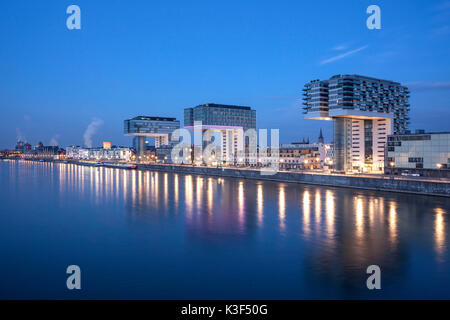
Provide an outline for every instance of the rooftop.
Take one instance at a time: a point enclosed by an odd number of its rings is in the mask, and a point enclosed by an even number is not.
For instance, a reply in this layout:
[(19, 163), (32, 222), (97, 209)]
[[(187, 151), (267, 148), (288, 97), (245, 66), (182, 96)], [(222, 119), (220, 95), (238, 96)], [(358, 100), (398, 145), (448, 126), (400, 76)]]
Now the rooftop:
[(354, 74), (339, 74), (331, 77), (330, 79), (341, 78), (349, 77), (354, 78), (360, 78), (369, 80), (374, 81), (383, 81), (390, 82), (394, 84), (399, 85), (400, 83), (390, 80), (383, 79), (366, 76)]
[(164, 117), (160, 117), (142, 116), (138, 116), (130, 119), (131, 120), (139, 120), (156, 121), (177, 121), (177, 119), (175, 118)]
[(211, 103), (207, 103), (209, 104), (204, 104), (196, 106), (195, 108), (200, 107), (221, 108), (230, 109), (232, 109), (251, 110), (251, 108), (247, 106), (246, 106), (228, 105)]
[(450, 134), (450, 132), (427, 132), (424, 130), (417, 130), (414, 132), (409, 132), (407, 131), (401, 134), (393, 134), (389, 136), (402, 136), (409, 135), (407, 136), (416, 135), (424, 135), (441, 134)]

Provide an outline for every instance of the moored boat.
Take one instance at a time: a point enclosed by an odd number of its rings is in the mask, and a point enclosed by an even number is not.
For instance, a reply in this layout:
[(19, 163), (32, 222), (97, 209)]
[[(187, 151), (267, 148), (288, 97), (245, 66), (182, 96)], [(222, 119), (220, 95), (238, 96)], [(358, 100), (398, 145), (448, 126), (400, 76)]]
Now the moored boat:
[(105, 162), (102, 162), (102, 166), (112, 168), (132, 169), (136, 169), (136, 165), (135, 164), (125, 163), (106, 162)]

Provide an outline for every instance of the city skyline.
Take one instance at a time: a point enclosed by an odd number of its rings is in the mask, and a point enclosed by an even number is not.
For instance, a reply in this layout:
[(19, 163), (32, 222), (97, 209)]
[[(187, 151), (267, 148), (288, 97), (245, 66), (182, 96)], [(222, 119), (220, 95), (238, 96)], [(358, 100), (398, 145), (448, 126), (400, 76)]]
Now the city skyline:
[(360, 74), (399, 82), (411, 91), (411, 129), (424, 129), (428, 131), (447, 131), (448, 107), (450, 100), (449, 62), (446, 58), (450, 50), (447, 38), (450, 28), (447, 23), (450, 12), (450, 1), (397, 1), (393, 3), (378, 1), (382, 12), (382, 30), (369, 30), (365, 27), (367, 0), (354, 5), (349, 2), (343, 4), (327, 3), (326, 8), (310, 3), (252, 4), (222, 4), (200, 3), (187, 5), (180, 2), (169, 7), (145, 3), (117, 3), (77, 1), (82, 13), (82, 30), (68, 30), (65, 25), (67, 3), (48, 2), (44, 4), (5, 3), (0, 5), (2, 12), (14, 12), (15, 19), (7, 18), (0, 22), (4, 50), (0, 53), (0, 69), (3, 75), (0, 81), (0, 106), (3, 110), (0, 149), (10, 148), (18, 138), (34, 144), (41, 140), (46, 145), (56, 142), (61, 146), (84, 144), (83, 135), (90, 124), (97, 119), (99, 124), (92, 145), (100, 145), (102, 140), (112, 140), (115, 145), (131, 145), (120, 129), (122, 120), (139, 114), (183, 118), (184, 108), (205, 103), (248, 105), (257, 111), (258, 128), (280, 128), (280, 143), (287, 143), (305, 138), (315, 139), (321, 127), (328, 143), (332, 139), (332, 125), (303, 119), (301, 93), (304, 83), (316, 78), (324, 79), (341, 73)]
[(450, 0), (412, 0), (244, 1), (78, 0), (0, 1), (0, 176), (2, 212), (0, 219), (1, 284), (0, 300), (16, 303), (21, 300), (46, 301), (128, 300), (149, 303), (145, 311), (171, 318), (286, 318), (302, 309), (300, 303), (335, 301), (450, 300), (450, 40)]

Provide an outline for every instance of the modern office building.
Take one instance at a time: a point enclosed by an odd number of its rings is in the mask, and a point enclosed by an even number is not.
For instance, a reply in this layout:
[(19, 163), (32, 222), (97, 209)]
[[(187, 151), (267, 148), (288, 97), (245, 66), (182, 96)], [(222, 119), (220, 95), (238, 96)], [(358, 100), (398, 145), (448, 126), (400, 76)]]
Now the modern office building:
[[(209, 104), (200, 105), (193, 108), (186, 108), (184, 111), (184, 127), (191, 130), (200, 130), (203, 134), (207, 129), (219, 134), (219, 142), (217, 146), (216, 160), (227, 163), (245, 162), (245, 148), (249, 143), (249, 138), (245, 137), (245, 132), (249, 129), (256, 129), (256, 111), (247, 106), (226, 105), (209, 103)], [(194, 141), (194, 145), (198, 145), (198, 141)], [(201, 161), (196, 156), (196, 160)]]
[(385, 165), (385, 173), (397, 175), (405, 174), (409, 175), (416, 174), (423, 176), (440, 177), (445, 177), (450, 178), (450, 132), (427, 133), (423, 130), (416, 130), (414, 134), (409, 132), (401, 135), (392, 135), (388, 136), (388, 142)]
[(251, 128), (256, 130), (256, 111), (247, 106), (226, 105), (209, 103), (197, 106), (193, 108), (184, 108), (184, 127), (193, 127), (195, 121), (201, 121), (202, 125), (213, 126), (219, 126), (242, 127), (244, 131)]
[(384, 156), (388, 134), (400, 134), (407, 130), (409, 123), (409, 93), (408, 88), (396, 82), (357, 75), (336, 75), (328, 80), (314, 80), (306, 84), (303, 90), (303, 112), (307, 119), (333, 120), (334, 126), (334, 163), (336, 171), (384, 172)]
[(151, 137), (155, 138), (155, 147), (157, 147), (170, 144), (173, 131), (180, 128), (180, 121), (175, 118), (159, 117), (140, 116), (124, 121), (124, 131), (125, 135), (131, 136), (137, 139), (136, 152), (138, 161), (144, 155), (145, 145), (145, 141), (147, 137)]

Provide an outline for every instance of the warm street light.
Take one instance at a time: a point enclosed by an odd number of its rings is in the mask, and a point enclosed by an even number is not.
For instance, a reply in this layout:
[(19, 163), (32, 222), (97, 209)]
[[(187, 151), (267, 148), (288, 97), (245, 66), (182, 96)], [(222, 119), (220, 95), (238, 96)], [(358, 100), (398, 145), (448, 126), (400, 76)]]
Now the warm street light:
[(441, 168), (444, 166), (440, 163), (437, 164), (438, 172), (439, 179), (441, 179)]
[(389, 165), (391, 168), (390, 172), (392, 180), (394, 177), (394, 173), (392, 169), (393, 167), (394, 169), (395, 163), (396, 162), (391, 161), (389, 164)]

